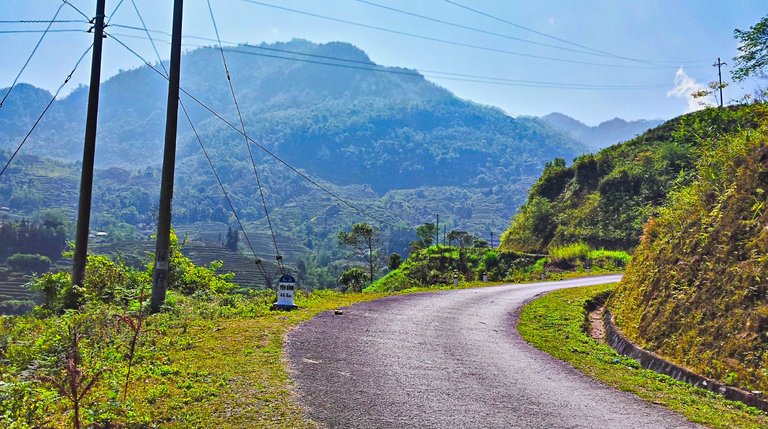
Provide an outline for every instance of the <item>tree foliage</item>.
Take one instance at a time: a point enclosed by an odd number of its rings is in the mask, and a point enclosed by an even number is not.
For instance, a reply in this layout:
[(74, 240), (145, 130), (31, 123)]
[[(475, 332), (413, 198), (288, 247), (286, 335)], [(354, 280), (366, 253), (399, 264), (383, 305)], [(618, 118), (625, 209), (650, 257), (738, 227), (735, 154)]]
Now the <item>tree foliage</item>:
[(353, 267), (345, 271), (344, 271), (338, 281), (344, 291), (354, 292), (356, 293), (361, 292), (365, 285), (369, 283), (370, 277), (366, 274), (364, 270), (358, 267)]
[(339, 246), (346, 246), (350, 247), (356, 252), (358, 256), (365, 260), (369, 266), (369, 280), (374, 280), (375, 268), (378, 261), (378, 256), (380, 244), (380, 231), (376, 228), (367, 223), (355, 223), (350, 232), (340, 231), (337, 236)]
[(742, 30), (738, 29), (734, 30), (734, 36), (739, 42), (738, 46), (739, 54), (734, 59), (736, 67), (731, 72), (733, 80), (742, 81), (750, 77), (764, 77), (766, 68), (768, 65), (768, 16), (761, 19), (758, 23), (746, 30)]

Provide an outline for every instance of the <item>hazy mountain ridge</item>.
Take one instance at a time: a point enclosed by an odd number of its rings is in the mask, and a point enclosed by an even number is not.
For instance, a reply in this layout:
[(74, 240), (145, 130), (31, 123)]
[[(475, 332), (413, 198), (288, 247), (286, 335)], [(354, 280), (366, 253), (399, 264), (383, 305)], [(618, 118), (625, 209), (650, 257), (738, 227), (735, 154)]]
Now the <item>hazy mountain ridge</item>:
[(589, 126), (573, 118), (561, 113), (555, 112), (538, 118), (555, 128), (565, 133), (584, 144), (593, 151), (599, 150), (605, 147), (631, 139), (654, 127), (661, 125), (664, 121), (659, 119), (651, 120), (637, 120), (629, 121), (619, 118), (615, 118), (601, 123), (596, 126)]

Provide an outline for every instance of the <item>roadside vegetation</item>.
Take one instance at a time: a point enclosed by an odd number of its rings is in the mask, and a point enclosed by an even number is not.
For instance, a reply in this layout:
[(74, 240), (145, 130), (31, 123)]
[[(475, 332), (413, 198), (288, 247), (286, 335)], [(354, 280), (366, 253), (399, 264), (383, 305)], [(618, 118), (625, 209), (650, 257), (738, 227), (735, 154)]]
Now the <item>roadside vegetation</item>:
[(643, 226), (649, 217), (656, 216), (672, 189), (690, 184), (695, 178), (693, 173), (697, 161), (702, 155), (702, 142), (739, 130), (757, 128), (760, 105), (741, 105), (718, 109), (711, 108), (676, 118), (633, 139), (604, 149), (597, 153), (580, 156), (568, 167), (562, 157), (549, 162), (529, 193), (528, 198), (501, 237), (500, 250), (534, 253), (544, 253), (550, 248), (582, 242), (596, 248), (632, 251), (638, 245)]
[(71, 286), (68, 273), (46, 274), (35, 279), (32, 286), (44, 293), (45, 303), (23, 316), (0, 316), (0, 427), (15, 428), (55, 427), (60, 428), (173, 428), (312, 427), (292, 399), (288, 375), (281, 359), (283, 335), (292, 327), (320, 312), (383, 296), (379, 294), (343, 294), (329, 289), (297, 294), (297, 304), (302, 308), (292, 312), (271, 311), (270, 306), (276, 300), (274, 291), (238, 291), (230, 275), (217, 272), (221, 265), (196, 266), (180, 253), (178, 241), (174, 239), (172, 246), (170, 288), (164, 312), (152, 315), (146, 311), (151, 271), (132, 268), (104, 257), (90, 256), (83, 292), (86, 297), (86, 304), (79, 310), (63, 311), (61, 302)]
[[(694, 171), (696, 179), (691, 184), (677, 188), (659, 214), (645, 225), (643, 237), (623, 282), (611, 299), (610, 304), (618, 325), (632, 341), (696, 372), (748, 390), (768, 390), (768, 374), (764, 371), (768, 360), (768, 290), (764, 281), (768, 276), (768, 231), (765, 226), (768, 222), (768, 127), (742, 131), (702, 142), (702, 153)], [(768, 111), (761, 105), (755, 116), (768, 126)]]
[(577, 288), (555, 291), (533, 301), (524, 307), (521, 314), (518, 329), (523, 338), (536, 347), (560, 360), (567, 362), (585, 374), (615, 388), (630, 392), (648, 401), (662, 405), (683, 415), (691, 421), (713, 428), (768, 428), (768, 416), (759, 410), (734, 401), (729, 401), (712, 392), (689, 385), (653, 371), (640, 368), (635, 360), (620, 355), (608, 345), (597, 342), (587, 332), (588, 326), (586, 304), (596, 297), (609, 293), (616, 285), (601, 285), (585, 288)]
[(456, 275), (461, 283), (482, 282), (484, 273), (488, 282), (525, 282), (541, 280), (555, 280), (593, 274), (601, 274), (622, 271), (631, 258), (626, 252), (600, 249), (592, 249), (582, 242), (572, 245), (560, 247), (553, 247), (548, 255), (542, 255), (503, 251), (481, 247), (464, 248), (452, 246), (433, 246), (413, 252), (407, 260), (365, 289), (366, 291), (383, 292), (397, 291), (412, 288), (430, 288), (453, 283)]

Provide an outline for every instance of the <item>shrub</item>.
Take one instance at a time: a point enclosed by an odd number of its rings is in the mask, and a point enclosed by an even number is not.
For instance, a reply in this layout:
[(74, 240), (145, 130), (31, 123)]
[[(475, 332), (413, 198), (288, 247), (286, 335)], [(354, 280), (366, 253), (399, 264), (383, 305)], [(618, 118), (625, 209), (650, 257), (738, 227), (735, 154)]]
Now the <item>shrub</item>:
[(344, 272), (339, 279), (339, 282), (342, 286), (344, 291), (355, 292), (361, 292), (363, 288), (369, 281), (369, 275), (365, 273), (365, 271), (358, 267), (353, 267)]
[(551, 260), (556, 263), (568, 261), (569, 262), (573, 262), (578, 260), (583, 261), (587, 260), (591, 250), (589, 246), (583, 242), (578, 242), (562, 246), (555, 246), (549, 249), (549, 255)]
[(51, 261), (48, 257), (37, 254), (14, 254), (7, 259), (7, 263), (13, 272), (14, 271), (28, 273), (43, 273), (48, 271), (51, 265)]

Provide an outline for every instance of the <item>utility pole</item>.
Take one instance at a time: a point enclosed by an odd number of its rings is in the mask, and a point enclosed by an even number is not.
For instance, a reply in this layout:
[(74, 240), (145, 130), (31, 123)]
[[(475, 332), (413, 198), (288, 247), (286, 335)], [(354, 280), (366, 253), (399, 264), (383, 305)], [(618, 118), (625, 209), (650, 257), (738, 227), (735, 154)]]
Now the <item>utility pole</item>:
[(439, 235), (440, 231), (439, 226), (439, 214), (437, 214), (436, 217), (436, 247), (439, 251)]
[(718, 68), (718, 80), (719, 84), (718, 85), (720, 97), (720, 106), (722, 109), (723, 105), (723, 85), (722, 81), (721, 68), (723, 65), (727, 65), (728, 64), (720, 61), (722, 60), (718, 57), (717, 61), (713, 66)]
[(105, 8), (105, 0), (97, 0), (96, 15), (92, 22), (94, 37), (91, 68), (91, 72), (82, 164), (74, 255), (72, 273), (72, 283), (74, 287), (67, 293), (64, 304), (65, 308), (72, 309), (80, 307), (82, 297), (77, 288), (84, 283), (87, 253), (92, 195), (92, 191), (99, 98), (102, 51), (104, 34)]
[(174, 0), (173, 22), (171, 48), (165, 141), (159, 206), (155, 260), (153, 276), (153, 284), (150, 308), (151, 313), (158, 312), (165, 301), (168, 283), (171, 217), (175, 167), (176, 141), (180, 84), (181, 41), (183, 9), (183, 0)]
[(443, 242), (444, 246), (447, 240), (446, 237), (447, 231), (446, 233), (447, 227), (448, 226), (444, 224), (443, 231)]

